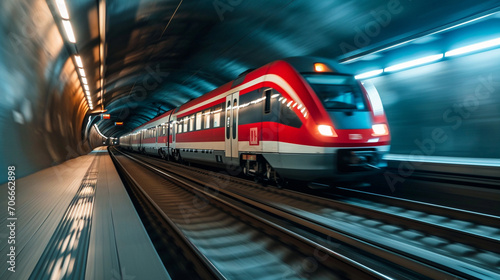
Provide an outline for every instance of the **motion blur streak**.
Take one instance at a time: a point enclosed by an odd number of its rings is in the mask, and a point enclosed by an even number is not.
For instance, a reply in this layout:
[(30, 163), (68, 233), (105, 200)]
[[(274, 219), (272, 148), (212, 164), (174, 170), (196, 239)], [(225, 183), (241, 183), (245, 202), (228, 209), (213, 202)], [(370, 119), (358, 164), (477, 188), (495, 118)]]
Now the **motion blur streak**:
[[(500, 48), (488, 51), (452, 59), (366, 80), (373, 83), (379, 91), (390, 126), (393, 138), (391, 150), (392, 154), (409, 154), (414, 153), (418, 155), (482, 158), (500, 158), (500, 120), (500, 58)], [(432, 137), (437, 131), (442, 132), (440, 137)]]

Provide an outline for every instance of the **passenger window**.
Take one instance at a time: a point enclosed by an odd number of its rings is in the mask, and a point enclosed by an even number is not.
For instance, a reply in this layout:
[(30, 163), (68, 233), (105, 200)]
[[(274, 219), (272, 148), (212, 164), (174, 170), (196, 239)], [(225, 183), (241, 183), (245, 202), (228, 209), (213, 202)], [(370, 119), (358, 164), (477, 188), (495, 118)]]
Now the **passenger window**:
[(189, 117), (189, 131), (193, 131), (194, 129), (194, 120), (195, 116), (194, 115), (191, 115), (190, 119)]
[(264, 113), (266, 114), (270, 113), (271, 109), (271, 94), (272, 90), (270, 89), (265, 91), (265, 106)]
[(236, 109), (238, 104), (237, 103), (237, 99), (234, 99), (233, 104), (233, 135), (233, 139), (236, 139), (237, 131), (237, 126), (236, 121), (237, 119), (236, 112), (237, 114)]
[(219, 127), (221, 126), (221, 122), (220, 121), (221, 117), (222, 105), (216, 105), (213, 112), (214, 123), (214, 127)]
[(183, 130), (184, 132), (188, 132), (188, 125), (189, 119), (188, 117), (184, 117), (183, 120)]
[(230, 137), (230, 112), (231, 106), (230, 101), (227, 102), (226, 113), (226, 139), (229, 139)]
[(204, 128), (206, 129), (210, 128), (210, 110), (205, 110), (203, 114), (204, 116), (204, 120), (205, 126)]
[(197, 113), (196, 114), (196, 130), (200, 130), (202, 127), (202, 114), (203, 113), (199, 112)]

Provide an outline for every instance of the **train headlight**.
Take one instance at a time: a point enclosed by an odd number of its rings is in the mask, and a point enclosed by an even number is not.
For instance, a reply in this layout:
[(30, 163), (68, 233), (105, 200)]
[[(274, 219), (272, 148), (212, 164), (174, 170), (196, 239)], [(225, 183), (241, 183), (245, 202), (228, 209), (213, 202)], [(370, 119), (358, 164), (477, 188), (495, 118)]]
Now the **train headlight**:
[(389, 134), (389, 132), (388, 128), (386, 124), (375, 124), (371, 126), (373, 131), (372, 136), (384, 136)]
[(334, 130), (332, 126), (326, 125), (318, 125), (318, 130), (320, 134), (324, 136), (337, 137), (337, 135)]

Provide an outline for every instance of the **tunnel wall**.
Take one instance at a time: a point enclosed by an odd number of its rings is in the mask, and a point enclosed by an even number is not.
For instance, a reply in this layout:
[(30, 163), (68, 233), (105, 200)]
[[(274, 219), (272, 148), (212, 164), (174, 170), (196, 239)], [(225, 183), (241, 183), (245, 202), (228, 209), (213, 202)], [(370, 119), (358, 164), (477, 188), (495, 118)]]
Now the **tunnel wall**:
[(375, 85), (381, 96), (388, 118), (392, 135), (391, 153), (437, 156), (472, 157), (477, 158), (500, 158), (500, 49), (497, 49), (471, 55), (453, 58), (440, 62), (367, 80)]
[[(72, 61), (46, 1), (40, 0), (2, 0), (0, 8), (0, 94), (2, 98), (0, 105), (0, 170), (7, 170), (8, 165), (15, 165), (18, 178), (32, 173), (36, 171), (62, 162), (90, 151), (89, 143), (82, 142), (81, 126), (87, 111), (82, 90)], [(6, 182), (7, 176), (0, 176), (0, 183)]]

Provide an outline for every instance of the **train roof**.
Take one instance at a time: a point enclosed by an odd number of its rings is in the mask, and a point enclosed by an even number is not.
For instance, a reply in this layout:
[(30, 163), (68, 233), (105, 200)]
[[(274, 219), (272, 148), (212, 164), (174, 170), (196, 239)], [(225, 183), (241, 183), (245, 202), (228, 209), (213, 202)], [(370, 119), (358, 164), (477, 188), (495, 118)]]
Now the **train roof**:
[(322, 63), (327, 65), (333, 72), (345, 74), (353, 74), (347, 68), (339, 64), (335, 60), (309, 56), (298, 56), (296, 57), (290, 57), (274, 61), (253, 70), (248, 70), (239, 75), (237, 78), (213, 90), (187, 102), (176, 108), (170, 110), (161, 115), (156, 117), (149, 121), (134, 129), (131, 133), (136, 132), (155, 123), (154, 126), (161, 124), (163, 118), (167, 117), (174, 111), (183, 111), (189, 108), (193, 105), (210, 99), (233, 88), (238, 86), (246, 81), (250, 80), (267, 73), (267, 69), (273, 64), (280, 61), (284, 61), (288, 63), (300, 73), (311, 73), (315, 72), (314, 67), (315, 63)]

